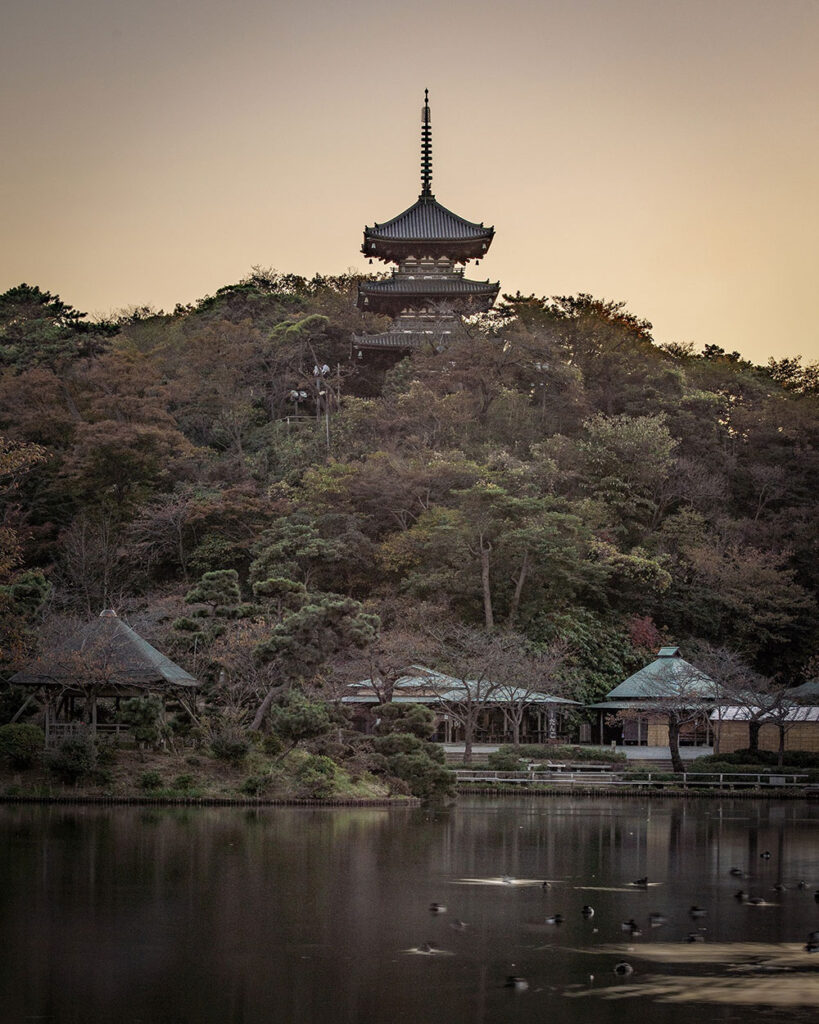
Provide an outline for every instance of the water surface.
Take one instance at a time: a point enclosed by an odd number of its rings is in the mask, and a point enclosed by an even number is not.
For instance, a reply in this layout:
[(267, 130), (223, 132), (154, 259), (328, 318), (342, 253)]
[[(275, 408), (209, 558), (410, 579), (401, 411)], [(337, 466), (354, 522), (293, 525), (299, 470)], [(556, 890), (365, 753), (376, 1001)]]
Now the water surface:
[[(101, 1022), (167, 1024), (202, 1022), (356, 1022), (549, 1022), (573, 1024), (620, 1022), (625, 1014), (650, 1012), (653, 1024), (683, 1024), (705, 1013), (716, 1021), (812, 1021), (819, 998), (819, 956), (801, 952), (808, 931), (819, 929), (819, 806), (800, 802), (565, 799), (464, 800), (449, 810), (402, 809), (1, 807), (0, 1013), (3, 1021)], [(751, 907), (733, 897), (740, 887), (766, 901)], [(510, 974), (527, 979), (525, 992), (503, 987)], [(620, 925), (633, 917), (644, 933), (633, 939)], [(618, 961), (630, 962), (635, 973), (621, 978), (612, 972)], [(652, 911), (668, 919), (658, 929), (648, 926)], [(592, 919), (581, 916), (583, 904), (595, 907)], [(728, 873), (733, 866), (748, 873), (742, 880)], [(430, 913), (433, 901), (447, 907), (445, 913)], [(704, 942), (684, 942), (689, 933), (702, 935)], [(694, 903), (707, 913), (691, 918)], [(632, 884), (647, 875), (648, 887)], [(546, 923), (558, 913), (563, 924)]]

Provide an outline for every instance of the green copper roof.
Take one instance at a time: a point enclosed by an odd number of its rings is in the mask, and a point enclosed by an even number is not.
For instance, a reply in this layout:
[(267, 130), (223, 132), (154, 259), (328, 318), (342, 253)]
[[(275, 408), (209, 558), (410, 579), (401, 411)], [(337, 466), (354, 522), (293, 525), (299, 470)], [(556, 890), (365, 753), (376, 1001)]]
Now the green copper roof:
[(707, 697), (716, 695), (716, 684), (706, 675), (684, 660), (676, 647), (665, 647), (660, 650), (655, 660), (626, 679), (606, 695), (606, 699), (676, 697), (685, 692)]

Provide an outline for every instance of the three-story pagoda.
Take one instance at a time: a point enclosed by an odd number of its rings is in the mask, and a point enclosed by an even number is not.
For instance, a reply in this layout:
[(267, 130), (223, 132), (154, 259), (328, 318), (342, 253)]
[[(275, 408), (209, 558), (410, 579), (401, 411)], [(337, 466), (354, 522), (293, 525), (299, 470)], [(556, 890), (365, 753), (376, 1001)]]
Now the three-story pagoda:
[(494, 228), (463, 219), (440, 204), (431, 191), (432, 173), (431, 121), (428, 93), (425, 89), (421, 136), (421, 192), (416, 203), (390, 221), (365, 228), (362, 252), (370, 258), (397, 265), (388, 279), (363, 281), (359, 286), (357, 306), (363, 311), (389, 315), (394, 319), (386, 333), (354, 336), (353, 345), (361, 359), (363, 350), (402, 352), (427, 347), (438, 350), (446, 347), (448, 338), (457, 328), (460, 317), (488, 310), (496, 299), (500, 285), (496, 282), (472, 280), (464, 276), (463, 266), (472, 260), (480, 260), (488, 250), (494, 235)]

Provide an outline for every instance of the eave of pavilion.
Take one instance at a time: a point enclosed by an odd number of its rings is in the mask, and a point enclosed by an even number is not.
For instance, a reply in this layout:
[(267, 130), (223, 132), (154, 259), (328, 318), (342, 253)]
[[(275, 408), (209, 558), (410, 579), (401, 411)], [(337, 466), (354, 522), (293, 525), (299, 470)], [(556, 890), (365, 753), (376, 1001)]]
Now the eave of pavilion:
[(405, 309), (429, 308), (439, 304), (450, 304), (454, 309), (475, 312), (488, 310), (495, 300), (500, 288), (499, 282), (475, 281), (458, 276), (452, 277), (434, 275), (419, 277), (398, 275), (385, 281), (365, 281), (360, 283), (358, 291), (358, 307), (362, 310), (396, 315)]

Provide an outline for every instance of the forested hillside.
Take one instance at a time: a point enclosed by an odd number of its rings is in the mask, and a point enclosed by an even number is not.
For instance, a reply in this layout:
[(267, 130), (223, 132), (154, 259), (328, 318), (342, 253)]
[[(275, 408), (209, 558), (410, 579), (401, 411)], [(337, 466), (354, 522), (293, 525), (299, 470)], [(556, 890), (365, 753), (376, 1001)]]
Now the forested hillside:
[(309, 683), (360, 671), (369, 656), (397, 665), (432, 657), (428, 626), (474, 627), (474, 632), (521, 636), (536, 649), (564, 641), (567, 678), (579, 698), (597, 698), (637, 667), (660, 642), (712, 641), (735, 650), (765, 674), (799, 682), (816, 669), (817, 636), (819, 445), (819, 369), (788, 358), (759, 367), (711, 345), (703, 352), (653, 338), (651, 325), (618, 304), (582, 295), (549, 299), (508, 295), (493, 313), (467, 325), (443, 352), (419, 352), (393, 366), (371, 358), (351, 359), (350, 335), (381, 326), (356, 311), (354, 277), (304, 279), (259, 270), (246, 280), (169, 314), (139, 308), (113, 321), (93, 324), (55, 296), (24, 284), (0, 296), (0, 403), (2, 670), (8, 671), (64, 616), (89, 617), (112, 605), (193, 673), (206, 680), (227, 672), (248, 721), (258, 717), (261, 699), (283, 680)]

